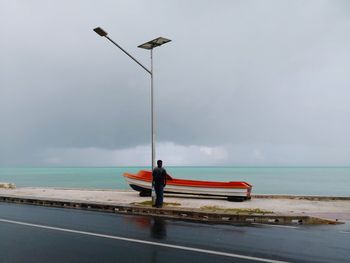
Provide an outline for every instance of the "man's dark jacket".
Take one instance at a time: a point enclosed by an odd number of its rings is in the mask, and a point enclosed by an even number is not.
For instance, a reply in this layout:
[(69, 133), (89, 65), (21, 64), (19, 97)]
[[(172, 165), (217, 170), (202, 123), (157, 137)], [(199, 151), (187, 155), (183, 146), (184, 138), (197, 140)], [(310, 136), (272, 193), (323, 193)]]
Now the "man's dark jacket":
[(152, 173), (153, 179), (154, 184), (161, 186), (159, 185), (165, 186), (166, 184), (167, 173), (165, 169), (163, 168), (155, 167)]

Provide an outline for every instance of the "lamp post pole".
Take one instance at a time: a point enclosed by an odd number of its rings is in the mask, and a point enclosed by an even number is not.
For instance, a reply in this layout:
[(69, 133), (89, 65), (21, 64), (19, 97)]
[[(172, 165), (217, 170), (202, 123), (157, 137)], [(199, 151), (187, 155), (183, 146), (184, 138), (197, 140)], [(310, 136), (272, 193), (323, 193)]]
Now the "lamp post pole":
[(155, 166), (156, 152), (155, 146), (156, 136), (156, 126), (155, 124), (156, 120), (154, 108), (154, 86), (153, 63), (153, 48), (164, 44), (171, 41), (171, 40), (165, 38), (159, 37), (155, 39), (138, 46), (140, 48), (146, 49), (150, 50), (151, 66), (150, 70), (146, 67), (130, 54), (114, 41), (110, 38), (108, 36), (106, 31), (99, 27), (98, 27), (93, 30), (102, 37), (105, 37), (122, 51), (133, 60), (147, 72), (150, 74), (151, 80), (151, 108), (151, 139), (152, 157), (151, 164), (153, 170)]
[(155, 143), (156, 139), (156, 125), (155, 120), (156, 120), (155, 116), (154, 105), (154, 84), (153, 65), (153, 47), (150, 51), (151, 65), (151, 74), (150, 72), (151, 80), (151, 124), (151, 139), (152, 163), (152, 172), (156, 165), (155, 163), (156, 155)]

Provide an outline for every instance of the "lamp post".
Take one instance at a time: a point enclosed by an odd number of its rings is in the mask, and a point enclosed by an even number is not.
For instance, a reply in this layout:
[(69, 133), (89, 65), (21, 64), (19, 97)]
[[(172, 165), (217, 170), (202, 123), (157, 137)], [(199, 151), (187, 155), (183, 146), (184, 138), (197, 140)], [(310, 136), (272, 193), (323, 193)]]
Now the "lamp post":
[(122, 51), (133, 60), (147, 72), (150, 74), (151, 80), (151, 92), (150, 90), (151, 96), (151, 135), (152, 157), (152, 172), (155, 166), (156, 153), (155, 149), (156, 133), (156, 123), (154, 107), (154, 84), (153, 80), (154, 76), (153, 65), (153, 48), (160, 46), (166, 43), (171, 41), (171, 40), (161, 37), (152, 40), (138, 46), (140, 48), (150, 50), (151, 66), (150, 70), (147, 68), (131, 55), (119, 45), (110, 38), (108, 36), (107, 32), (98, 26), (97, 28), (93, 29), (96, 33), (102, 37), (105, 37)]

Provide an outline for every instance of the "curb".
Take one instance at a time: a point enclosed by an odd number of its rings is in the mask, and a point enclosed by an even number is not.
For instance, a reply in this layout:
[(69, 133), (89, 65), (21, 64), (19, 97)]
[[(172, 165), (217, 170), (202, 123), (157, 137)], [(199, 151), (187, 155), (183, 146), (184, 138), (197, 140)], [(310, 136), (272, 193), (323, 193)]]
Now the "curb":
[(122, 214), (149, 216), (155, 216), (173, 219), (177, 219), (204, 222), (226, 224), (235, 224), (239, 223), (244, 224), (259, 223), (263, 224), (286, 225), (290, 225), (303, 224), (308, 225), (331, 224), (338, 224), (342, 222), (308, 216), (268, 214), (235, 214), (215, 212), (208, 212), (197, 209), (173, 208), (162, 208), (162, 209), (137, 205), (113, 204), (98, 202), (88, 202), (76, 200), (52, 199), (44, 198), (22, 197), (7, 195), (2, 195), (0, 198), (0, 202), (4, 202), (21, 204), (38, 205), (42, 206), (64, 208), (88, 210)]

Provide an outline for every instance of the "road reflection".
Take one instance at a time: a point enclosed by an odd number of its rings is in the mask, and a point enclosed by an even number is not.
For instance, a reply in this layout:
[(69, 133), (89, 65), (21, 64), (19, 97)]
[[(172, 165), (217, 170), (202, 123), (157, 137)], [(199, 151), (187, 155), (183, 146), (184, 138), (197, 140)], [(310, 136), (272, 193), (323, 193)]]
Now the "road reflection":
[(157, 239), (162, 239), (166, 238), (167, 233), (166, 226), (166, 222), (163, 218), (159, 218), (156, 217), (152, 218), (151, 228), (150, 229), (151, 233), (151, 237)]
[[(161, 240), (165, 239), (167, 235), (167, 224), (165, 219), (157, 217), (132, 217), (127, 221), (133, 223), (138, 227), (141, 229), (145, 230), (149, 229), (151, 238)], [(148, 251), (151, 253), (149, 262), (155, 263), (163, 261), (163, 259), (159, 257), (158, 253), (161, 248), (154, 246)]]
[(166, 238), (167, 234), (167, 223), (165, 219), (158, 217), (131, 217), (129, 218), (128, 219), (128, 223), (132, 223), (138, 227), (138, 228), (146, 230), (149, 229), (150, 233), (150, 236), (155, 239), (162, 239)]

